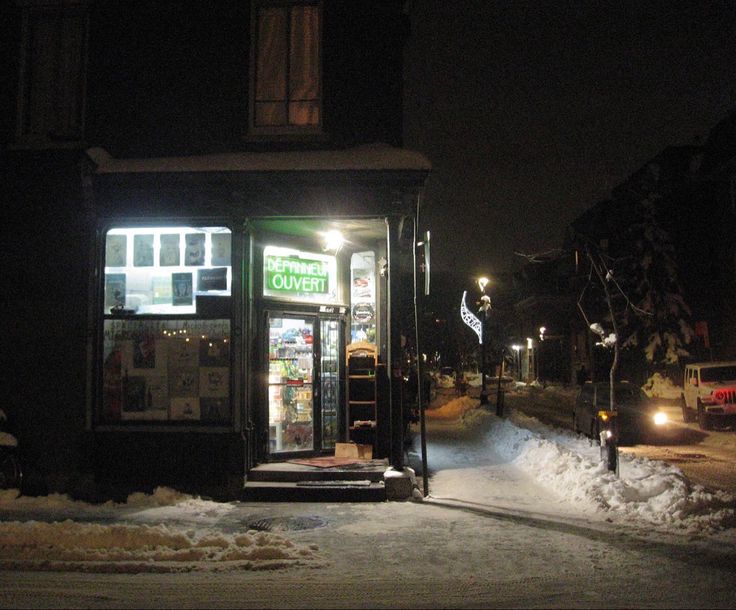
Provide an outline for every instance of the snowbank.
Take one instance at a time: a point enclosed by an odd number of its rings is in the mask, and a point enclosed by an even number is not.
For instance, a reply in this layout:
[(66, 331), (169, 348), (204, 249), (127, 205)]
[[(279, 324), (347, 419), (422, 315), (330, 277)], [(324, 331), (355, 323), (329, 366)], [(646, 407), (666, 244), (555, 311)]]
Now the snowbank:
[(478, 399), (471, 398), (467, 396), (463, 396), (445, 403), (440, 407), (435, 409), (427, 409), (426, 414), (427, 418), (431, 420), (438, 420), (453, 421), (463, 417), (465, 413), (470, 410), (475, 409), (478, 405)]
[(735, 523), (734, 497), (723, 492), (711, 493), (699, 486), (692, 485), (679, 469), (666, 463), (620, 454), (619, 459), (619, 477), (608, 471), (600, 458), (599, 446), (568, 431), (550, 428), (533, 419), (514, 412), (510, 421), (491, 417), (486, 439), (488, 444), (562, 498), (586, 510), (603, 513), (606, 517), (629, 522), (636, 521), (694, 533), (731, 527)]
[(196, 530), (183, 531), (163, 525), (106, 525), (79, 523), (68, 520), (54, 523), (22, 522), (0, 523), (0, 566), (4, 569), (30, 569), (43, 566), (45, 570), (57, 565), (67, 571), (71, 567), (81, 571), (144, 572), (166, 572), (202, 570), (217, 565), (217, 569), (273, 569), (314, 560), (316, 556), (313, 549), (298, 547), (282, 536), (269, 533), (250, 531), (233, 535)]
[[(133, 493), (125, 503), (94, 505), (72, 500), (67, 496), (56, 494), (45, 497), (18, 497), (15, 491), (0, 491), (0, 507), (8, 517), (17, 512), (23, 515), (24, 521), (15, 520), (0, 523), (0, 569), (67, 570), (94, 572), (159, 572), (249, 570), (277, 569), (298, 565), (321, 565), (316, 546), (298, 546), (283, 535), (245, 529), (230, 534), (215, 530), (211, 527), (232, 509), (232, 505), (199, 499), (165, 488), (158, 488), (153, 494)], [(81, 523), (80, 519), (102, 521), (102, 523)]]

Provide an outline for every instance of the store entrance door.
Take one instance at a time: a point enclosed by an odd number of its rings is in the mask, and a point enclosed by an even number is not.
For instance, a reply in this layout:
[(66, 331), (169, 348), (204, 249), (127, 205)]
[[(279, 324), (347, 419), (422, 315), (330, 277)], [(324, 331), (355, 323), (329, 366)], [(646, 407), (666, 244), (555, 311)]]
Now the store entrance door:
[(319, 454), (332, 450), (339, 439), (342, 400), (341, 379), (343, 375), (344, 325), (340, 317), (327, 314), (295, 314), (276, 312), (267, 312), (268, 336), (268, 398), (267, 413), (268, 431), (267, 460), (287, 459), (291, 455)]

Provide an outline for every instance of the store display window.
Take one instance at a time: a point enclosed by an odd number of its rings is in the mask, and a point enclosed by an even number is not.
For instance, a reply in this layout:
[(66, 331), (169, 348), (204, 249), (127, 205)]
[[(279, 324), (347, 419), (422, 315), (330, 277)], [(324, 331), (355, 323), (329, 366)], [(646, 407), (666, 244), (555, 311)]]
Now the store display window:
[(273, 246), (265, 246), (263, 254), (263, 292), (264, 296), (297, 302), (320, 303), (337, 303), (337, 264), (335, 256), (318, 253), (304, 252), (292, 249)]
[(376, 264), (375, 253), (371, 251), (352, 253), (350, 266), (351, 280), (351, 342), (358, 342), (365, 341), (376, 344), (376, 277), (375, 270)]
[(230, 319), (200, 320), (143, 320), (134, 319), (108, 319), (104, 321), (102, 419), (104, 423), (127, 421), (183, 421), (222, 424), (230, 423), (231, 370)]
[(115, 228), (107, 231), (105, 243), (105, 263), (104, 312), (108, 314), (179, 314), (204, 313), (219, 306), (221, 311), (228, 306), (231, 290), (232, 275), (231, 258), (231, 231), (224, 227), (140, 227), (136, 228)]
[(104, 247), (104, 279), (101, 399), (98, 421), (103, 424), (134, 422), (185, 422), (227, 426), (232, 421), (231, 296), (232, 286), (231, 231), (224, 227), (204, 227), (160, 226), (156, 227), (113, 228), (106, 233)]

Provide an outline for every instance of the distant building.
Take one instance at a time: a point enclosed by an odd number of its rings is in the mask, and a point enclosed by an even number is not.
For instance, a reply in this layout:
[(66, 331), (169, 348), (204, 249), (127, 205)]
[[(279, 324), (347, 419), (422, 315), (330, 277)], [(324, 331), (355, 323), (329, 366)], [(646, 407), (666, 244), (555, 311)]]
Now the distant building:
[[(582, 246), (586, 242), (608, 254), (612, 260), (630, 255), (621, 247), (643, 200), (652, 201), (657, 223), (666, 231), (674, 248), (673, 257), (684, 300), (691, 312), (685, 320), (694, 331), (693, 341), (687, 346), (691, 359), (733, 358), (736, 348), (736, 309), (732, 296), (736, 290), (736, 247), (730, 237), (736, 227), (736, 115), (732, 113), (712, 129), (705, 145), (668, 147), (613, 189), (610, 199), (597, 202), (572, 222), (561, 258), (543, 263), (529, 263), (519, 275), (520, 299), (516, 306), (526, 333), (531, 334), (534, 327), (547, 318), (559, 318), (558, 326), (568, 326), (559, 333), (571, 350), (559, 349), (546, 357), (554, 359), (555, 376), (562, 381), (568, 376), (556, 374), (558, 370), (573, 373), (583, 368), (593, 377), (606, 375), (610, 362), (610, 351), (594, 345), (597, 339), (587, 328), (576, 304), (588, 280), (586, 263)], [(620, 376), (637, 381), (646, 371), (641, 344), (626, 349), (621, 364)], [(666, 366), (668, 373), (678, 376), (680, 365)]]

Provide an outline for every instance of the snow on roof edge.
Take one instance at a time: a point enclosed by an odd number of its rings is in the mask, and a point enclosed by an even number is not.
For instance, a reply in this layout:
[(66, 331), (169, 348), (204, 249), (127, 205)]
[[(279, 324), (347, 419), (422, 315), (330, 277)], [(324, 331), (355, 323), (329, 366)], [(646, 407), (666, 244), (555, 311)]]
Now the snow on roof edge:
[(384, 144), (372, 144), (341, 150), (297, 151), (260, 153), (246, 152), (178, 157), (115, 159), (103, 148), (90, 148), (85, 152), (96, 165), (95, 174), (174, 173), (197, 172), (275, 172), (298, 171), (428, 171), (432, 168), (429, 160), (421, 153)]

